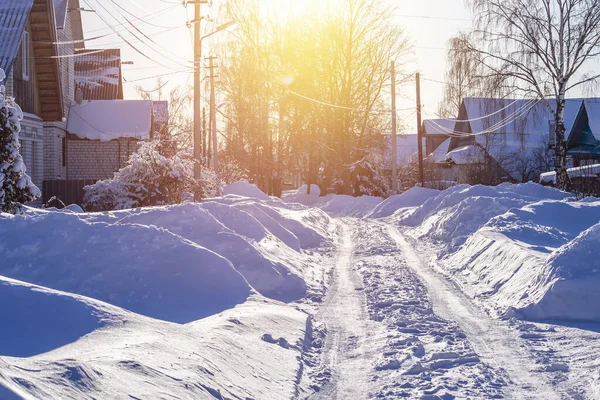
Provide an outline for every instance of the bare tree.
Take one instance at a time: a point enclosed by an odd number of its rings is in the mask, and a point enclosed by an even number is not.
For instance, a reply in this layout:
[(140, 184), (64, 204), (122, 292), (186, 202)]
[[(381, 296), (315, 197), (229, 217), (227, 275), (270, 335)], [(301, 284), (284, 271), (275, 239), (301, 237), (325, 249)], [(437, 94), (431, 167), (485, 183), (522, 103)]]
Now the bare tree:
[(505, 85), (527, 96), (541, 99), (550, 110), (555, 120), (556, 130), (556, 160), (557, 186), (563, 189), (568, 189), (569, 179), (566, 169), (567, 155), (566, 131), (564, 121), (565, 95), (569, 90), (584, 84), (597, 82), (600, 75), (592, 70), (590, 61), (600, 54), (600, 0), (469, 0), (475, 15), (476, 28), (474, 32), (472, 50), (478, 53), (490, 76), (501, 79)]
[(177, 148), (191, 148), (193, 141), (193, 121), (191, 111), (193, 100), (193, 92), (191, 86), (178, 86), (166, 93), (165, 88), (168, 83), (159, 77), (154, 88), (148, 89), (137, 85), (136, 90), (141, 99), (148, 100), (167, 100), (169, 104), (169, 124), (168, 126), (170, 138), (177, 143)]
[(447, 83), (444, 88), (443, 97), (438, 106), (438, 115), (443, 118), (455, 118), (464, 98), (470, 96), (481, 96), (483, 91), (481, 87), (483, 73), (482, 69), (483, 65), (480, 58), (480, 54), (471, 50), (472, 46), (469, 41), (469, 36), (465, 33), (461, 33), (455, 37), (450, 39), (448, 43), (446, 81)]

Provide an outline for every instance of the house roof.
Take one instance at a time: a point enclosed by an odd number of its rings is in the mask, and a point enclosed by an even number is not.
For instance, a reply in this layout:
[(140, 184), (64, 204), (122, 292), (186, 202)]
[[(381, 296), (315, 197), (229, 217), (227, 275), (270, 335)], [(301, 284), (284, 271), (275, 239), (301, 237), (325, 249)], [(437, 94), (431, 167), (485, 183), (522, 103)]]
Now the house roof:
[(423, 132), (427, 135), (447, 135), (453, 131), (456, 123), (456, 119), (452, 118), (446, 119), (427, 119), (423, 121)]
[(68, 4), (68, 0), (53, 0), (54, 10), (55, 14), (56, 26), (57, 29), (64, 29), (66, 23)]
[(600, 140), (600, 99), (596, 98), (591, 99), (585, 99), (582, 105), (585, 107), (587, 113), (589, 126), (592, 134), (598, 140)]
[(120, 49), (93, 50), (87, 49), (76, 51), (80, 55), (74, 59), (75, 82), (77, 88), (82, 90), (84, 100), (112, 100), (123, 99), (123, 91), (121, 77), (121, 60)]
[(120, 138), (135, 138), (143, 140), (150, 138), (152, 127), (153, 102), (148, 100), (98, 100), (85, 102), (79, 105), (72, 105), (69, 110), (69, 116), (67, 126), (67, 131), (83, 139), (107, 141)]
[(440, 163), (446, 161), (449, 147), (450, 145), (451, 138), (448, 138), (442, 142), (434, 151), (427, 155), (426, 160), (435, 163)]
[(466, 146), (462, 146), (452, 150), (447, 153), (446, 159), (458, 165), (470, 164), (475, 163), (483, 163), (485, 160), (485, 155), (483, 149), (476, 145), (468, 145)]
[(4, 70), (8, 77), (11, 69), (17, 54), (23, 33), (33, 4), (33, 0), (0, 0), (0, 37), (2, 38), (0, 42), (0, 68)]

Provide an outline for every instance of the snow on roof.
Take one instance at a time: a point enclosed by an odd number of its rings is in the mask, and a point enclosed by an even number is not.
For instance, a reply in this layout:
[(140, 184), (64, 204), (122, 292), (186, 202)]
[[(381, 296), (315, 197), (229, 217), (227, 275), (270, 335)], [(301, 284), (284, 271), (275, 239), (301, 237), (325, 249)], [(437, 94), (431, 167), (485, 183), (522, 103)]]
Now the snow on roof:
[(458, 165), (461, 165), (475, 163), (483, 163), (485, 159), (484, 151), (478, 146), (474, 145), (467, 145), (455, 149), (447, 153), (446, 159), (453, 162)]
[(56, 29), (64, 29), (66, 23), (68, 0), (53, 0), (54, 9), (56, 25)]
[(70, 106), (67, 128), (68, 132), (74, 134), (83, 139), (107, 141), (119, 138), (136, 138), (142, 140), (148, 139), (151, 133), (152, 125), (153, 102), (149, 100), (97, 100), (82, 103), (81, 105), (74, 105)]
[[(554, 119), (551, 111), (543, 101), (535, 102), (530, 99), (516, 99), (470, 98), (465, 98), (464, 103), (472, 133), (478, 133), (485, 132), (505, 134), (521, 134), (525, 133), (529, 136), (549, 136), (549, 121)], [(574, 123), (583, 99), (579, 98), (566, 99), (564, 117), (566, 129), (568, 133)], [(555, 108), (555, 100), (548, 100), (549, 106)]]
[[(592, 133), (596, 139), (600, 140), (600, 99), (594, 98), (590, 99), (584, 99), (585, 108), (588, 116), (588, 123)], [(570, 129), (566, 131), (570, 134)]]
[(448, 138), (443, 142), (432, 152), (426, 157), (426, 161), (427, 160), (434, 163), (440, 163), (446, 161), (449, 147), (450, 145), (451, 138)]
[(448, 133), (453, 131), (455, 127), (456, 119), (450, 118), (446, 119), (427, 119), (423, 121), (423, 130), (426, 135), (447, 135)]
[[(600, 174), (600, 164), (596, 164), (592, 165), (589, 165), (572, 168), (567, 169), (568, 176), (571, 178), (586, 177), (598, 177)], [(540, 174), (540, 183), (556, 183), (556, 171), (551, 171)]]
[(33, 0), (0, 0), (0, 69), (4, 70), (7, 77), (10, 73), (11, 68), (16, 57), (23, 33), (31, 8), (33, 4)]

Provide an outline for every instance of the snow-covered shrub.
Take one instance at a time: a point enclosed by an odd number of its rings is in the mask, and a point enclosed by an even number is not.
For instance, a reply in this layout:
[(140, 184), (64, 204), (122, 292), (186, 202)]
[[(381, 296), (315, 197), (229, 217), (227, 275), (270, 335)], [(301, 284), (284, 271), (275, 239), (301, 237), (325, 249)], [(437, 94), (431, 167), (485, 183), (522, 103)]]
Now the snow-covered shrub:
[[(23, 117), (21, 109), (14, 101), (14, 99), (5, 97), (5, 87), (0, 84), (0, 211), (14, 213), (18, 211), (22, 204), (32, 201), (41, 196), (40, 190), (32, 183), (31, 179), (26, 173), (26, 167), (19, 152), (20, 146), (19, 142), (20, 122)], [(4, 70), (0, 69), (0, 82), (4, 80), (5, 76)]]
[(221, 184), (214, 172), (203, 168), (201, 172), (201, 177), (199, 181), (194, 180), (194, 160), (192, 154), (186, 150), (162, 152), (166, 149), (160, 142), (148, 142), (143, 144), (137, 153), (132, 154), (126, 166), (114, 174), (114, 178), (98, 181), (95, 185), (85, 186), (84, 208), (89, 211), (101, 211), (182, 203), (185, 192), (196, 193), (202, 198), (218, 196), (221, 192)]
[[(350, 177), (352, 195), (356, 197), (363, 196), (387, 197), (389, 194), (389, 184), (380, 172), (380, 169), (376, 167), (373, 163), (365, 158), (364, 158), (346, 167), (347, 173)], [(337, 194), (344, 194), (343, 178), (335, 181), (332, 186)]]

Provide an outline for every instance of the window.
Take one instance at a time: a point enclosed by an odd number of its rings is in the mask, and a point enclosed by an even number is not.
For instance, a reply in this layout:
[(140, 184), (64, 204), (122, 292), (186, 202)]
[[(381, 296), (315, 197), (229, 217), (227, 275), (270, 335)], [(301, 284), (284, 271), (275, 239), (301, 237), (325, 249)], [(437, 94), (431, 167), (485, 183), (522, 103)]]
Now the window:
[(29, 32), (25, 31), (23, 33), (20, 50), (21, 70), (21, 78), (24, 80), (29, 80), (30, 74), (31, 61), (30, 46), (31, 48), (29, 37)]

